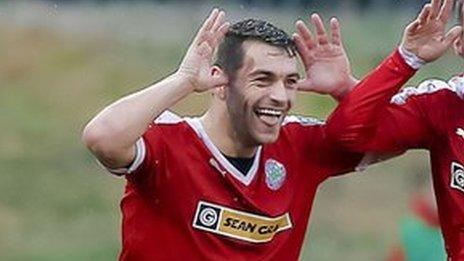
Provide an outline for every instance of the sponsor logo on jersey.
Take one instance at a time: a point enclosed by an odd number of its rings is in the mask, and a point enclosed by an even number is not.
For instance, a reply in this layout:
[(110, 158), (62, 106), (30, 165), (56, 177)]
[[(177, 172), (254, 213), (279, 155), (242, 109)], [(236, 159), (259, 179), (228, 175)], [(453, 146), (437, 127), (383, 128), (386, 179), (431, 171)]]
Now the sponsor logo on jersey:
[(193, 222), (193, 227), (197, 229), (253, 243), (263, 243), (271, 241), (277, 233), (291, 228), (292, 225), (289, 213), (273, 218), (236, 210), (226, 207), (202, 201), (199, 200)]
[(265, 174), (266, 178), (265, 181), (268, 187), (272, 190), (278, 190), (283, 184), (285, 180), (286, 176), (286, 170), (284, 166), (279, 162), (273, 159), (268, 159), (265, 163)]
[(464, 192), (464, 167), (460, 164), (456, 162), (452, 162), (451, 167), (451, 187), (453, 188), (461, 191)]

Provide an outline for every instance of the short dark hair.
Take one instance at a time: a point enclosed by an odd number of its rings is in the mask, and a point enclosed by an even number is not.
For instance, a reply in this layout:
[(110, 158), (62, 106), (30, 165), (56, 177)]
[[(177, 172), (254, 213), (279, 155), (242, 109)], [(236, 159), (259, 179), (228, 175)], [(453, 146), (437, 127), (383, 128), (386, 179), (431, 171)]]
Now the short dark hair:
[(274, 46), (284, 48), (290, 56), (296, 56), (296, 47), (294, 42), (290, 36), (284, 31), (276, 27), (269, 22), (257, 19), (247, 19), (238, 22), (232, 25), (226, 35), (223, 41), (220, 45), (218, 49), (215, 65), (219, 66), (228, 75), (233, 78), (236, 72), (242, 65), (244, 57), (244, 51), (242, 47), (244, 41), (249, 40), (255, 40)]

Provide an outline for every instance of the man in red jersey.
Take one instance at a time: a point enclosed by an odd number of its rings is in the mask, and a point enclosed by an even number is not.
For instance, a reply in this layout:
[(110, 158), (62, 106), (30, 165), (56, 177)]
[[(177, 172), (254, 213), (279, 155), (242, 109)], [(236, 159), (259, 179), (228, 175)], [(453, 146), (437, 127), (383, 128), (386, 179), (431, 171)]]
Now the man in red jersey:
[[(315, 119), (286, 115), (292, 105), (297, 90), (327, 93), (340, 100), (353, 85), (345, 53), (341, 44), (338, 20), (331, 20), (331, 40), (327, 35), (321, 20), (317, 15), (311, 16), (317, 32), (314, 37), (302, 21), (297, 22), (296, 45), (306, 69), (307, 78), (299, 80), (295, 48), (292, 40), (286, 33), (267, 22), (253, 19), (244, 20), (231, 26), (225, 21), (224, 12), (214, 10), (200, 29), (177, 71), (165, 79), (141, 91), (125, 97), (106, 108), (93, 119), (84, 130), (83, 140), (99, 161), (114, 173), (125, 176), (127, 180), (126, 191), (121, 203), (123, 218), (123, 245), (120, 260), (151, 260), (166, 259), (215, 260), (219, 259), (244, 260), (298, 260), (317, 186), (328, 177), (352, 171), (361, 159), (362, 154), (343, 151), (326, 132), (338, 135), (331, 119), (325, 124)], [(403, 84), (416, 72), (406, 63), (408, 52), (394, 52), (373, 74), (359, 84), (357, 88), (386, 83), (394, 86)], [(182, 118), (165, 111), (189, 93), (211, 90), (214, 97), (208, 111), (200, 118)], [(431, 35), (436, 32), (432, 30), (427, 34), (419, 34), (406, 40), (407, 44), (418, 47), (417, 52), (430, 52), (440, 55), (444, 49), (430, 49)], [(216, 48), (217, 56), (215, 63), (210, 65)], [(343, 103), (337, 112), (344, 113)]]
[[(417, 87), (407, 87), (391, 98), (391, 94), (397, 91), (393, 85), (385, 84), (383, 89), (365, 85), (352, 91), (346, 98), (346, 114), (335, 114), (334, 122), (342, 122), (348, 126), (356, 126), (350, 129), (346, 128), (343, 135), (337, 135), (338, 143), (348, 149), (359, 152), (371, 152), (364, 163), (369, 163), (382, 157), (382, 152), (401, 153), (408, 149), (426, 149), (430, 151), (433, 181), (439, 216), (447, 253), (449, 260), (464, 260), (464, 112), (464, 78), (461, 74), (447, 81), (432, 79), (422, 83)], [(434, 0), (425, 7), (421, 17), (416, 23), (416, 31), (425, 32), (434, 28), (444, 28), (444, 21), (448, 21), (453, 4), (453, 0), (445, 0), (443, 4), (438, 0)], [(408, 58), (419, 67), (424, 61), (433, 60), (428, 54), (415, 51), (413, 47), (404, 42), (405, 48), (416, 54)], [(455, 49), (457, 53), (462, 55), (462, 35), (455, 43)], [(436, 45), (440, 46), (445, 36), (441, 34), (435, 34)], [(363, 96), (363, 102), (355, 101)], [(463, 30), (456, 26), (456, 30)], [(406, 35), (406, 39), (411, 36)], [(340, 128), (344, 126), (334, 126)]]

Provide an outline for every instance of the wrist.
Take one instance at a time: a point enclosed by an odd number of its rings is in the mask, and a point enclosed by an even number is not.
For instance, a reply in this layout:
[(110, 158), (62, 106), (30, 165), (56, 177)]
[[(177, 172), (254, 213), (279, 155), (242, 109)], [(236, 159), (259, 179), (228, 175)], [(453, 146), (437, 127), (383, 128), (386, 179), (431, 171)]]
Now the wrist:
[(195, 75), (190, 72), (188, 72), (184, 70), (179, 70), (172, 74), (171, 76), (174, 81), (178, 82), (179, 86), (180, 86), (190, 92), (194, 92), (195, 91), (198, 84), (198, 82)]
[(404, 43), (399, 46), (398, 50), (401, 56), (408, 65), (412, 68), (416, 70), (420, 69), (422, 66), (426, 64), (426, 63), (427, 62), (422, 59), (409, 48), (409, 49)]
[(359, 83), (359, 82), (360, 81), (353, 76), (351, 74), (349, 78), (346, 82), (343, 87), (344, 88), (339, 89), (336, 91), (330, 94), (335, 100), (340, 101)]

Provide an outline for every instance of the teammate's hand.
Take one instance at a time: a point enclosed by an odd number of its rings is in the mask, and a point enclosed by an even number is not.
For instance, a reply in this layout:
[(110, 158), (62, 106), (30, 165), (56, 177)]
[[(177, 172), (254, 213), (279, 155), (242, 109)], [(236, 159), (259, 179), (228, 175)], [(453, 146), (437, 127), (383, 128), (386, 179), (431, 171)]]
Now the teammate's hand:
[(411, 52), (426, 62), (431, 62), (441, 57), (448, 48), (460, 35), (462, 30), (462, 26), (455, 26), (446, 33), (446, 24), (451, 16), (453, 5), (453, 0), (432, 0), (431, 3), (426, 4), (416, 19), (408, 25), (404, 33), (402, 44), (405, 49)]
[(212, 65), (211, 65), (213, 56), (216, 49), (223, 39), (228, 30), (230, 24), (225, 21), (225, 12), (214, 9), (202, 25), (190, 46), (176, 74), (181, 77), (186, 77), (193, 90), (199, 92), (205, 91), (217, 87), (227, 84), (228, 80), (223, 74), (213, 74)]
[(296, 22), (296, 32), (293, 37), (305, 68), (306, 73), (306, 77), (297, 84), (297, 89), (304, 91), (312, 91), (323, 94), (329, 94), (338, 99), (342, 98), (356, 83), (357, 81), (352, 75), (349, 61), (342, 42), (339, 21), (335, 18), (331, 18), (330, 23), (331, 38), (330, 40), (321, 18), (318, 14), (312, 14), (311, 19), (316, 31), (316, 36), (313, 35), (304, 22), (300, 20)]

